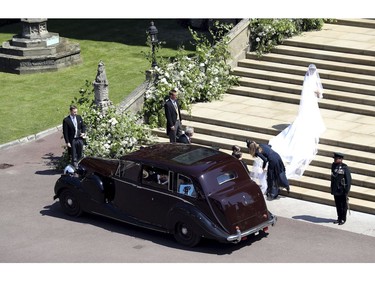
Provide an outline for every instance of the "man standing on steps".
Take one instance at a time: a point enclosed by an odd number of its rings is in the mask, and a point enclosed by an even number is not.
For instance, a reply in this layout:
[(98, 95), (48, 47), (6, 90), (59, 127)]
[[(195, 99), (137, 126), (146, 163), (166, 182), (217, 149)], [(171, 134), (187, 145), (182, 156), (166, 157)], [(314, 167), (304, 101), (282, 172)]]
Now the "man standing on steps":
[(331, 168), (331, 193), (334, 197), (338, 218), (334, 223), (338, 223), (339, 225), (343, 225), (346, 221), (346, 216), (348, 208), (348, 194), (350, 190), (351, 184), (351, 173), (349, 167), (345, 164), (343, 162), (344, 155), (340, 153), (334, 153), (334, 161)]
[(173, 89), (169, 92), (169, 99), (165, 102), (164, 106), (166, 119), (167, 119), (167, 125), (166, 132), (169, 137), (171, 143), (175, 143), (176, 142), (176, 138), (180, 136), (182, 132), (182, 128), (180, 108), (177, 99), (177, 91)]

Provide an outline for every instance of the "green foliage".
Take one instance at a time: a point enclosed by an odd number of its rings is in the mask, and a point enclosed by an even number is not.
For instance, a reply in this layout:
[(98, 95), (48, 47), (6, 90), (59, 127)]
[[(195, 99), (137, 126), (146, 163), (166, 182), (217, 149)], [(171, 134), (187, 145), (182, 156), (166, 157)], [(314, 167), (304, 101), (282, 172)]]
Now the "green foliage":
[(150, 127), (165, 126), (166, 121), (165, 118), (163, 105), (168, 96), (168, 92), (172, 89), (177, 89), (179, 94), (179, 99), (182, 109), (190, 111), (192, 103), (201, 102), (208, 102), (220, 99), (229, 87), (238, 83), (238, 78), (230, 73), (230, 66), (226, 63), (230, 55), (228, 48), (229, 38), (225, 35), (232, 26), (215, 22), (214, 28), (209, 30), (211, 36), (210, 41), (206, 36), (189, 29), (194, 41), (196, 49), (195, 56), (190, 56), (183, 47), (180, 47), (175, 57), (171, 58), (158, 58), (158, 66), (153, 69), (153, 75), (154, 79), (150, 84), (145, 94), (143, 112)]
[[(94, 98), (94, 90), (91, 82), (86, 81), (84, 86), (79, 91), (79, 96), (74, 98), (71, 104), (76, 104), (79, 109), (79, 113), (82, 117), (86, 126), (86, 136), (84, 148), (84, 156), (90, 156), (112, 158), (118, 158), (137, 149), (144, 144), (150, 144), (155, 142), (149, 126), (143, 123), (140, 114), (136, 114), (126, 111), (118, 111), (115, 106), (111, 106), (107, 110), (103, 111), (95, 105)], [(59, 164), (57, 168), (65, 167), (69, 161), (66, 147)]]
[(79, 105), (83, 106), (84, 105), (89, 106), (89, 107), (94, 105), (95, 103), (93, 98), (94, 94), (94, 89), (91, 82), (87, 80), (86, 79), (84, 87), (82, 87), (79, 91), (79, 95), (78, 97), (74, 96), (72, 101), (71, 104)]
[(308, 19), (252, 19), (249, 24), (250, 30), (250, 51), (255, 51), (259, 57), (260, 56), (268, 52), (277, 45), (282, 43), (286, 39), (299, 34), (302, 32), (314, 30), (320, 30), (325, 22), (335, 22), (335, 19), (318, 19), (310, 18)]
[(313, 30), (321, 30), (322, 27), (324, 23), (324, 21), (323, 19), (313, 18), (311, 19), (293, 19), (295, 25), (299, 32), (301, 32)]
[(83, 112), (82, 116), (86, 123), (87, 127), (87, 133), (85, 149), (85, 155), (88, 156), (104, 157), (109, 158), (118, 158), (135, 150), (143, 144), (149, 144), (153, 142), (151, 132), (148, 126), (143, 123), (140, 115), (131, 113), (127, 111), (120, 112), (114, 107), (109, 107), (105, 113), (96, 107), (89, 107)]

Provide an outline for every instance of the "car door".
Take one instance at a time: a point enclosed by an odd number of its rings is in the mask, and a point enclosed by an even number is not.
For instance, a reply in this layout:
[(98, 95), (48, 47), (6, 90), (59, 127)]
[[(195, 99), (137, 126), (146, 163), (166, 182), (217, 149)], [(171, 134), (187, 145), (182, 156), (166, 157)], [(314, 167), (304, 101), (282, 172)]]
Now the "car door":
[[(173, 197), (172, 189), (174, 182), (173, 176), (173, 172), (169, 171), (169, 170), (151, 166), (147, 165), (143, 165), (141, 184), (139, 187), (139, 194), (140, 201), (144, 206), (144, 211), (143, 218), (148, 222), (159, 227), (166, 228), (168, 213), (174, 200)], [(161, 178), (160, 175), (164, 175)]]
[[(116, 207), (127, 215), (138, 220), (143, 223), (151, 224), (160, 227), (164, 228), (166, 224), (167, 213), (170, 208), (170, 194), (169, 187), (172, 183), (169, 179), (170, 175), (169, 171), (149, 166), (143, 168), (142, 164), (129, 161), (122, 160), (120, 164), (120, 168), (115, 178), (115, 196), (113, 202)], [(168, 180), (165, 184), (159, 176), (164, 173), (166, 174)]]
[(143, 220), (142, 215), (142, 204), (140, 204), (139, 187), (138, 189), (140, 178), (141, 168), (141, 164), (131, 161), (127, 161), (121, 160), (118, 170), (113, 178), (115, 183), (115, 187), (114, 196), (112, 203), (116, 210), (124, 215), (141, 220)]

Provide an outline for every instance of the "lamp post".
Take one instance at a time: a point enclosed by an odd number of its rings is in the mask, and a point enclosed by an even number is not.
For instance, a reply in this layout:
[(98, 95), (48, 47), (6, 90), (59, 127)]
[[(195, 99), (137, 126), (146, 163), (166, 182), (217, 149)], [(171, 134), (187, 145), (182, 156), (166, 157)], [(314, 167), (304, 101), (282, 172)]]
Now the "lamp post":
[(150, 27), (149, 27), (147, 32), (150, 37), (152, 50), (152, 67), (158, 66), (157, 65), (157, 64), (155, 56), (155, 47), (158, 43), (158, 41), (157, 37), (158, 31), (152, 20), (151, 23)]

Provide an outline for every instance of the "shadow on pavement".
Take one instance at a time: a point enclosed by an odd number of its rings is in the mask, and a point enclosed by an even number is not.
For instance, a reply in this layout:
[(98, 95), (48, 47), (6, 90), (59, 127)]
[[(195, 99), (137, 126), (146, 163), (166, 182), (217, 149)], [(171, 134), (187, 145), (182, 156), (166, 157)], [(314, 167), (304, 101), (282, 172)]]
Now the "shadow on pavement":
[(39, 212), (43, 216), (48, 216), (84, 224), (90, 224), (101, 228), (111, 232), (114, 232), (140, 239), (151, 241), (154, 243), (168, 247), (185, 251), (197, 252), (215, 255), (228, 255), (244, 247), (250, 246), (254, 243), (268, 236), (268, 233), (260, 231), (258, 235), (251, 235), (244, 240), (237, 244), (231, 244), (220, 243), (214, 240), (202, 239), (198, 245), (192, 248), (182, 246), (174, 240), (173, 235), (142, 228), (107, 218), (91, 214), (84, 213), (81, 217), (70, 217), (64, 214), (60, 208), (58, 200), (52, 204), (46, 206)]
[(56, 167), (59, 167), (59, 164), (62, 157), (60, 156), (55, 156), (54, 153), (48, 153), (43, 156), (42, 157), (46, 166), (50, 168), (48, 169), (34, 172), (36, 173), (34, 174), (43, 175), (51, 175), (62, 174), (60, 173), (64, 172)]
[(62, 171), (55, 169), (48, 169), (46, 170), (36, 171), (35, 174), (42, 175), (54, 175), (61, 174), (62, 172)]
[(298, 216), (293, 216), (292, 218), (294, 219), (303, 220), (315, 223), (332, 223), (336, 220), (334, 219), (332, 219), (317, 217), (309, 215), (300, 215)]

